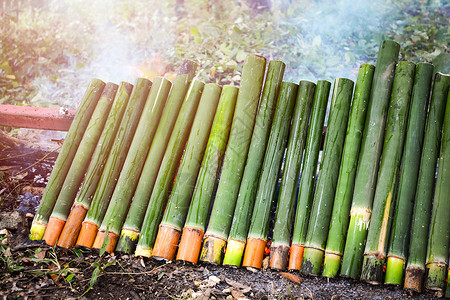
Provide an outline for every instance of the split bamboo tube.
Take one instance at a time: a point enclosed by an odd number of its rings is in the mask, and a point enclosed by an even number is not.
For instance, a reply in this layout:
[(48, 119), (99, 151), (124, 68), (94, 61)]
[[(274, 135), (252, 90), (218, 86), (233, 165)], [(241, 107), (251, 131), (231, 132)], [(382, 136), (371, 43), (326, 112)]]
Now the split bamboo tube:
[(103, 90), (105, 86), (104, 82), (98, 79), (92, 79), (85, 93), (67, 134), (63, 145), (55, 163), (43, 196), (35, 216), (32, 223), (29, 236), (30, 240), (39, 240), (43, 238), (50, 216), (66, 176), (70, 168), (71, 164), (89, 121)]
[(407, 131), (404, 146), (401, 171), (397, 198), (394, 213), (395, 213), (390, 238), (386, 270), (385, 283), (390, 284), (402, 285), (407, 256), (412, 215), (422, 149), (426, 116), (433, 72), (433, 65), (425, 63), (421, 63), (416, 66), (416, 70), (413, 89), (411, 99), (411, 104), (408, 121)]
[(171, 134), (181, 107), (191, 82), (195, 74), (197, 64), (189, 60), (185, 60), (181, 65), (180, 70), (174, 81), (155, 134), (138, 182), (126, 219), (122, 228), (116, 251), (128, 253), (134, 253), (138, 239), (150, 196)]
[(348, 228), (340, 275), (359, 278), (361, 270), (364, 248), (371, 215), (372, 202), (375, 189), (383, 141), (385, 125), (395, 68), (399, 53), (400, 47), (396, 42), (390, 41), (383, 41), (379, 49), (365, 123), (363, 136), (354, 187), (352, 204), (350, 214), (349, 228)]
[(288, 268), (291, 270), (300, 270), (302, 262), (305, 238), (306, 236), (310, 210), (313, 193), (321, 140), (331, 84), (329, 81), (321, 80), (317, 82), (311, 114), (309, 122), (308, 134), (307, 138), (302, 166), (295, 218)]
[(47, 244), (54, 246), (63, 228), (71, 207), (84, 177), (86, 171), (91, 160), (91, 157), (95, 149), (113, 102), (118, 86), (112, 83), (107, 83), (96, 106), (73, 160), (55, 204), (46, 230), (43, 238)]
[(266, 62), (266, 58), (256, 55), (248, 55), (244, 62), (241, 83), (236, 103), (235, 113), (233, 119), (229, 139), (214, 203), (212, 209), (208, 227), (205, 234), (205, 238), (201, 252), (200, 260), (212, 263), (221, 263), (231, 223), (241, 181), (248, 152), (255, 120), (256, 113), (261, 93), (265, 70)]
[(343, 252), (348, 225), (350, 209), (358, 159), (366, 114), (375, 66), (368, 64), (361, 64), (356, 83), (349, 121), (347, 128), (341, 163), (332, 212), (324, 261), (322, 276), (333, 278), (337, 276), (339, 271)]
[(443, 296), (445, 288), (446, 273), (449, 263), (448, 259), (450, 239), (450, 217), (449, 219), (450, 205), (449, 197), (450, 195), (450, 97), (449, 88), (447, 84), (447, 97), (440, 152), (438, 163), (438, 172), (434, 197), (430, 226), (430, 233), (428, 241), (426, 267), (426, 272), (427, 276), (425, 282), (425, 287), (429, 290), (435, 291), (438, 296)]
[(223, 159), (228, 140), (238, 92), (238, 87), (227, 85), (223, 87), (218, 106), (213, 123), (203, 159), (184, 226), (176, 259), (190, 262), (196, 264), (199, 257), (208, 215), (210, 209), (213, 196)]
[(122, 82), (117, 92), (110, 112), (107, 119), (102, 133), (99, 139), (97, 146), (93, 155), (80, 190), (76, 198), (58, 241), (58, 246), (68, 248), (72, 248), (75, 244), (81, 228), (82, 223), (88, 211), (91, 202), (110, 152), (118, 129), (130, 95), (132, 90), (132, 85), (126, 82)]
[(112, 238), (110, 238), (106, 249), (110, 252), (114, 250), (117, 243), (122, 225), (129, 207), (129, 204), (136, 188), (143, 166), (155, 133), (172, 84), (169, 80), (157, 76), (154, 81), (150, 90), (131, 144), (115, 188), (110, 201), (109, 205), (93, 246), (95, 248), (101, 248), (103, 243), (103, 231), (108, 230)]
[(136, 248), (135, 255), (150, 257), (153, 253), (153, 249), (159, 224), (161, 220), (169, 195), (184, 148), (188, 139), (189, 134), (198, 106), (199, 101), (204, 87), (204, 83), (195, 79), (191, 84), (188, 91), (179, 113), (162, 161), (147, 208), (143, 223), (139, 241)]
[(338, 179), (341, 156), (343, 149), (345, 136), (352, 97), (354, 82), (345, 78), (339, 78), (335, 80), (329, 116), (323, 149), (322, 161), (321, 163), (310, 214), (308, 229), (305, 240), (305, 246), (301, 269), (300, 272), (316, 275), (320, 275), (325, 249), (335, 193), (336, 185)]
[(139, 78), (134, 86), (129, 99), (111, 150), (107, 160), (100, 179), (94, 194), (87, 214), (84, 220), (77, 240), (76, 245), (91, 248), (94, 242), (98, 229), (101, 224), (109, 203), (125, 160), (137, 126), (143, 108), (147, 97), (141, 96), (146, 92), (148, 93), (147, 79)]
[(184, 152), (164, 214), (160, 224), (153, 251), (153, 256), (157, 258), (162, 258), (168, 260), (174, 260), (176, 252), (184, 223), (201, 164), (201, 161), (204, 153), (221, 92), (221, 87), (214, 83), (206, 84), (203, 91), (198, 108)]
[(282, 162), (285, 151), (288, 138), (292, 115), (294, 108), (298, 90), (298, 85), (290, 82), (283, 82), (280, 91), (276, 108), (275, 114), (271, 128), (267, 148), (261, 170), (261, 177), (258, 185), (257, 192), (247, 239), (242, 265), (248, 268), (252, 268), (261, 269), (263, 258), (269, 227), (270, 216), (271, 210), (280, 172)]
[(308, 81), (300, 81), (289, 136), (286, 155), (284, 168), (279, 193), (270, 255), (270, 260), (269, 264), (271, 268), (284, 271), (287, 267), (289, 255), (290, 241), (292, 233), (293, 219), (295, 200), (297, 189), (302, 157), (305, 144), (308, 126), (314, 95), (316, 85)]
[(439, 149), (441, 141), (441, 133), (445, 110), (447, 92), (450, 81), (450, 76), (436, 73), (434, 77), (434, 81), (431, 99), (429, 106), (419, 170), (419, 174), (415, 199), (413, 218), (411, 229), (408, 261), (405, 273), (405, 278), (404, 287), (418, 292), (422, 291), (422, 285), (424, 277), (427, 252), (425, 245), (428, 241), (429, 229), (432, 204), (432, 198), (434, 191), (436, 165), (439, 154)]
[(285, 64), (280, 61), (270, 61), (260, 104), (257, 114), (251, 140), (247, 159), (243, 175), (241, 182), (228, 238), (227, 246), (223, 264), (228, 265), (240, 266), (242, 259), (249, 225), (254, 203), (260, 173), (266, 149), (276, 105), (276, 101), (280, 90), (285, 68)]

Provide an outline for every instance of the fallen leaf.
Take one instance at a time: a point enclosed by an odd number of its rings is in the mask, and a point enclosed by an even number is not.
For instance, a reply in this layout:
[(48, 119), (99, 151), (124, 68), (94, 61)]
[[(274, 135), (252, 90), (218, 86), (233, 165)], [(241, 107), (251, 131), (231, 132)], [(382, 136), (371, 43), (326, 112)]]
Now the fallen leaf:
[(46, 254), (46, 251), (44, 250), (41, 251), (35, 254), (35, 257), (39, 259), (44, 259)]
[(244, 300), (245, 299), (249, 299), (239, 290), (233, 289), (231, 292), (232, 296), (236, 299)]
[(289, 280), (298, 284), (301, 284), (302, 281), (300, 277), (296, 275), (290, 273), (284, 272), (280, 272), (279, 274), (283, 276), (285, 278)]
[(245, 289), (248, 287), (245, 285), (230, 279), (226, 278), (225, 277), (225, 282), (229, 285), (236, 288), (241, 289)]

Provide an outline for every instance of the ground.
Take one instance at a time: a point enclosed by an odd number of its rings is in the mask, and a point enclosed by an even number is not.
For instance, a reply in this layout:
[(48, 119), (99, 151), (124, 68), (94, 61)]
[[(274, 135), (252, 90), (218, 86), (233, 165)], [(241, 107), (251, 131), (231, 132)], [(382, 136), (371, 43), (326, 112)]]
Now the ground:
[[(89, 250), (53, 248), (40, 242), (31, 241), (27, 238), (32, 216), (41, 196), (57, 153), (46, 150), (30, 148), (28, 144), (0, 151), (0, 226), (2, 230), (0, 250), (0, 296), (5, 299), (26, 298), (129, 299), (299, 299), (433, 299), (432, 295), (411, 293), (395, 286), (375, 286), (348, 278), (328, 279), (321, 277), (311, 277), (295, 273), (288, 273), (267, 269), (256, 272), (224, 266), (207, 264), (194, 265), (181, 262), (167, 262), (116, 253), (99, 256), (98, 251)], [(48, 149), (53, 148), (49, 141)]]

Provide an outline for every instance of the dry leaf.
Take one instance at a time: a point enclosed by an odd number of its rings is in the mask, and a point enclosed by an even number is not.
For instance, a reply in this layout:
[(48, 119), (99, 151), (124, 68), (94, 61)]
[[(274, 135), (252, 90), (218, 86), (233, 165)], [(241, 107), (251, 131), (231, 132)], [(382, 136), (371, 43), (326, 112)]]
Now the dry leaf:
[(35, 257), (39, 259), (44, 259), (46, 254), (46, 251), (44, 250), (42, 251), (38, 252), (40, 253), (35, 254)]
[(229, 285), (236, 288), (241, 289), (245, 289), (248, 287), (245, 285), (230, 279), (226, 278), (225, 277), (225, 282)]
[(296, 275), (289, 273), (285, 272), (281, 272), (278, 274), (280, 274), (285, 278), (289, 280), (298, 284), (301, 284), (302, 281), (300, 277)]
[(240, 300), (249, 299), (239, 290), (233, 289), (231, 292), (232, 296), (236, 299), (242, 299)]

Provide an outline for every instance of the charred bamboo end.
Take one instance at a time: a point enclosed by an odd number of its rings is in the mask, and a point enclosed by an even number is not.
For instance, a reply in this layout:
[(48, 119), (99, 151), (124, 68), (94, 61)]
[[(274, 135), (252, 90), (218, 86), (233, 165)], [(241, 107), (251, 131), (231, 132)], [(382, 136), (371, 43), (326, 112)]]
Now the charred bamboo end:
[(384, 259), (381, 259), (376, 256), (372, 254), (365, 254), (364, 256), (363, 265), (361, 273), (361, 280), (365, 281), (370, 284), (377, 285), (381, 284), (383, 281), (384, 269)]
[(179, 245), (179, 247), (176, 259), (177, 260), (187, 261), (192, 263), (197, 264), (201, 249), (204, 232), (202, 229), (194, 227), (184, 227)]
[(239, 267), (241, 266), (242, 260), (244, 253), (246, 243), (242, 241), (231, 239), (229, 239), (227, 244), (227, 248), (225, 254), (225, 256), (223, 262), (224, 265), (229, 265)]
[(75, 204), (72, 209), (62, 231), (57, 244), (58, 246), (66, 248), (73, 248), (76, 243), (78, 235), (79, 235), (82, 223), (86, 215), (88, 210), (82, 205), (77, 205)]
[(59, 237), (66, 222), (62, 220), (55, 217), (50, 217), (49, 222), (47, 226), (47, 228), (43, 237), (44, 242), (50, 246), (54, 246), (58, 240)]
[(385, 284), (400, 285), (403, 283), (403, 278), (406, 260), (403, 258), (391, 256), (390, 255), (387, 259), (386, 269), (385, 280)]
[(320, 274), (322, 267), (323, 260), (324, 256), (324, 250), (316, 248), (309, 247), (305, 247), (304, 251), (302, 264), (300, 270), (300, 272), (311, 275), (315, 275), (316, 276)]
[(201, 251), (200, 260), (204, 262), (207, 262), (215, 264), (221, 264), (222, 262), (223, 257), (226, 244), (226, 240), (223, 239), (215, 236), (207, 236), (204, 241), (203, 246)]
[(88, 221), (86, 221), (82, 223), (81, 230), (77, 240), (76, 245), (79, 246), (90, 248), (92, 248), (95, 239), (97, 234), (98, 230), (99, 227), (93, 223)]
[(247, 243), (245, 248), (244, 257), (242, 265), (248, 268), (261, 269), (264, 256), (265, 248), (267, 242), (265, 240), (256, 238), (248, 238)]
[(272, 269), (284, 271), (288, 267), (289, 257), (289, 253), (290, 247), (286, 245), (272, 245), (271, 247), (269, 261), (269, 265)]
[(426, 276), (425, 283), (425, 288), (430, 291), (434, 292), (438, 297), (442, 297), (444, 292), (447, 266), (444, 262), (431, 262), (426, 264), (426, 268), (425, 272)]
[(293, 244), (290, 249), (290, 253), (288, 269), (291, 270), (300, 270), (302, 263), (304, 248), (303, 246), (295, 244)]
[(425, 271), (425, 269), (417, 266), (406, 267), (405, 275), (404, 288), (410, 290), (412, 290), (419, 293), (422, 291), (422, 287)]
[(121, 232), (119, 240), (116, 247), (116, 251), (130, 254), (134, 252), (136, 248), (140, 234), (140, 232), (132, 229), (129, 229), (123, 228)]
[(175, 253), (176, 253), (181, 233), (180, 230), (172, 226), (164, 224), (160, 224), (153, 251), (153, 258), (160, 258), (168, 260), (173, 260), (175, 257)]

